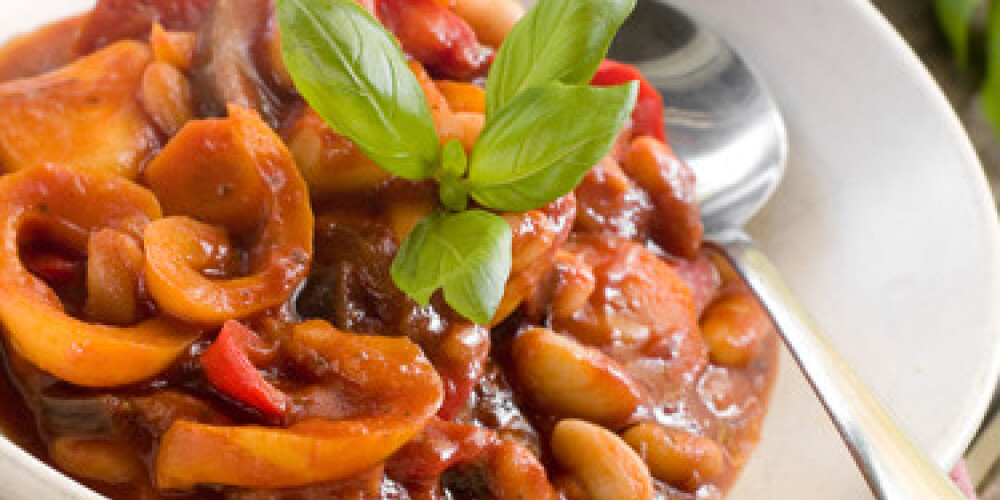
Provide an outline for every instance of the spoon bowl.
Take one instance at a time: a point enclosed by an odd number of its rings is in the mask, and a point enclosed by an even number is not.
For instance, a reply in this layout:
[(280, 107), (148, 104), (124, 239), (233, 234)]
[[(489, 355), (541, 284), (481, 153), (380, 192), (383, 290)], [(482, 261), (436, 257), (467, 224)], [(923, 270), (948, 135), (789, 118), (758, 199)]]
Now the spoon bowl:
[(748, 284), (772, 318), (787, 347), (824, 406), (875, 496), (883, 500), (960, 500), (966, 498), (924, 454), (903, 431), (827, 339), (821, 329), (799, 303), (779, 273), (741, 227), (766, 203), (784, 175), (788, 149), (786, 131), (778, 108), (760, 79), (726, 41), (683, 13), (660, 0), (639, 0), (636, 10), (619, 33), (609, 56), (637, 65), (664, 97), (667, 135), (678, 156), (692, 166), (698, 181), (697, 194), (708, 241), (722, 251)]
[(764, 204), (777, 187), (784, 174), (788, 151), (786, 130), (777, 106), (770, 93), (747, 63), (719, 36), (670, 5), (655, 1), (640, 1), (609, 49), (609, 57), (635, 65), (663, 96), (666, 131), (672, 148), (696, 171), (698, 181), (696, 187), (702, 218), (707, 230), (744, 225)]

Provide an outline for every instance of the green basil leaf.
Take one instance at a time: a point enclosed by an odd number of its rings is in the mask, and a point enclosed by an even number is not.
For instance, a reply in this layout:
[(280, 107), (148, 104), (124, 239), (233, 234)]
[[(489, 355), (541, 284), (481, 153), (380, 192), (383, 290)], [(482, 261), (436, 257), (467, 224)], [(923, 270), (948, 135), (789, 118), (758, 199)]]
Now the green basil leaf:
[(975, 9), (982, 4), (982, 0), (934, 0), (934, 5), (938, 21), (950, 43), (958, 64), (963, 67), (967, 67), (969, 63), (969, 34)]
[(438, 177), (439, 183), (439, 197), (442, 203), (448, 210), (457, 211), (462, 211), (467, 208), (468, 200), (468, 191), (462, 178), (467, 171), (468, 161), (464, 148), (458, 140), (452, 139), (444, 146), (441, 156), (441, 172)]
[(479, 324), (488, 324), (498, 308), (511, 267), (512, 232), (507, 222), (499, 216), (480, 210), (472, 210), (454, 214), (435, 214), (422, 221), (404, 240), (391, 266), (391, 275), (396, 285), (408, 295), (422, 305), (426, 305), (436, 289), (442, 288), (445, 301), (460, 314)]
[(575, 84), (588, 83), (606, 54), (616, 32), (634, 8), (636, 0), (540, 0), (511, 30), (503, 42), (491, 67), (486, 84), (487, 116), (488, 121), (509, 101), (525, 89), (548, 82)]
[(571, 86), (555, 83), (534, 87), (516, 96), (483, 130), (471, 155), (467, 185), (473, 199), (492, 210), (523, 211), (539, 207), (573, 190), (587, 171), (607, 154), (631, 113), (637, 98), (638, 82), (633, 81), (623, 85), (611, 87)]
[(373, 161), (393, 174), (409, 179), (421, 179), (429, 176), (439, 153), (439, 143), (425, 96), (394, 37), (387, 32), (379, 22), (353, 0), (278, 0), (276, 4), (282, 39), (282, 55), (296, 87), (309, 104), (335, 131), (351, 140)]
[(442, 150), (442, 156), (441, 160), (443, 176), (450, 176), (459, 178), (465, 175), (468, 165), (468, 160), (464, 148), (457, 139), (452, 139), (446, 143)]
[(439, 198), (444, 207), (452, 211), (459, 212), (467, 209), (468, 203), (468, 191), (462, 179), (448, 176), (450, 177), (444, 177), (439, 180)]

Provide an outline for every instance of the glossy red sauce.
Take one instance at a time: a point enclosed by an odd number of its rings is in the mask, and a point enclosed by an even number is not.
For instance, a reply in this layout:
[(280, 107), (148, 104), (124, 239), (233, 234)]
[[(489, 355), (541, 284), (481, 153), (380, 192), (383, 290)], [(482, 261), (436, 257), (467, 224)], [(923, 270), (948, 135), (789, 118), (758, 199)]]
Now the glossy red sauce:
[[(435, 185), (393, 179), (367, 166), (351, 144), (325, 127), (288, 86), (273, 58), (273, 21), (267, 0), (162, 2), (158, 0), (101, 0), (94, 14), (59, 21), (0, 47), (0, 99), (16, 85), (31, 86), (30, 78), (67, 65), (123, 38), (146, 40), (153, 20), (198, 42), (190, 65), (179, 72), (194, 92), (190, 120), (224, 114), (222, 105), (235, 102), (258, 112), (289, 146), (311, 192), (313, 248), (307, 279), (281, 305), (239, 318), (260, 336), (248, 355), (266, 379), (290, 398), (289, 411), (277, 417), (226, 395), (206, 379), (200, 356), (219, 332), (210, 327), (164, 370), (145, 382), (114, 388), (88, 389), (61, 381), (30, 363), (5, 341), (4, 374), (0, 379), (0, 428), (6, 436), (36, 456), (63, 470), (74, 455), (63, 448), (74, 439), (100, 441), (99, 455), (125, 472), (110, 474), (93, 465), (73, 463), (67, 473), (115, 500), (138, 499), (316, 500), (333, 498), (436, 499), (510, 498), (523, 491), (583, 500), (587, 495), (552, 454), (548, 439), (558, 420), (569, 416), (533, 392), (539, 381), (524, 378), (533, 372), (518, 365), (513, 346), (524, 332), (541, 326), (599, 353), (596, 358), (617, 368), (633, 387), (634, 410), (606, 426), (619, 434), (642, 422), (708, 439), (723, 451), (722, 470), (711, 477), (681, 481), (655, 477), (656, 494), (669, 499), (721, 498), (756, 445), (776, 371), (777, 340), (766, 316), (725, 263), (701, 243), (689, 172), (661, 142), (636, 137), (629, 127), (610, 156), (592, 170), (576, 192), (535, 212), (505, 215), (515, 231), (514, 270), (506, 292), (507, 317), (491, 328), (469, 324), (436, 296), (428, 307), (419, 307), (394, 286), (387, 270), (411, 219), (436, 204)], [(285, 428), (314, 419), (334, 421), (388, 411), (390, 405), (344, 381), (330, 382), (323, 355), (291, 334), (295, 324), (310, 318), (325, 320), (342, 332), (408, 338), (418, 345), (443, 382), (443, 402), (421, 431), (381, 464), (340, 481), (278, 488), (207, 485), (163, 492), (153, 484), (160, 441), (175, 422), (189, 421), (221, 426), (258, 425)], [(481, 82), (488, 67), (490, 49), (479, 45), (471, 28), (435, 1), (384, 0), (378, 10), (431, 77)], [(21, 247), (21, 259), (57, 293), (67, 312), (90, 321), (84, 272), (86, 251), (49, 234)], [(251, 243), (262, 223), (251, 222), (228, 243), (205, 249), (216, 259), (200, 270), (206, 277), (223, 278), (249, 274), (256, 251)], [(142, 319), (163, 313), (145, 290), (138, 291)], [(312, 163), (347, 169), (333, 180), (311, 170)], [(177, 133), (158, 126), (155, 157)], [(435, 31), (423, 23), (451, 23), (452, 30)], [(737, 312), (719, 305), (732, 300)], [(211, 46), (228, 36), (228, 46)]]

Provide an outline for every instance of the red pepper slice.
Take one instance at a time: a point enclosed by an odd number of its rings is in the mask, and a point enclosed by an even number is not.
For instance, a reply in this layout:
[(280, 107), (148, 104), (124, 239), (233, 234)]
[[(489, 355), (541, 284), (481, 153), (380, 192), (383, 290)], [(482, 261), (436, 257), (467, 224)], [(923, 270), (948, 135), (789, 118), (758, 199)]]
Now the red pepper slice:
[(386, 463), (386, 470), (389, 476), (406, 484), (436, 479), (447, 469), (456, 465), (476, 461), (488, 448), (499, 444), (496, 435), (493, 431), (479, 427), (455, 423), (432, 416), (421, 432), (395, 453)]
[(435, 0), (377, 0), (378, 18), (397, 37), (405, 52), (427, 67), (434, 75), (463, 80), (482, 75), (492, 60), (492, 51), (478, 42), (475, 33), (466, 21)]
[(639, 80), (639, 90), (637, 102), (632, 116), (635, 135), (650, 135), (661, 141), (665, 141), (663, 114), (663, 101), (661, 96), (654, 86), (633, 66), (606, 58), (601, 64), (591, 82), (592, 85), (603, 86), (619, 85), (634, 80)]
[(288, 405), (288, 398), (284, 393), (266, 381), (251, 362), (246, 352), (246, 347), (257, 339), (256, 333), (235, 320), (228, 320), (224, 324), (215, 342), (201, 354), (201, 364), (208, 381), (221, 392), (232, 398), (255, 408), (270, 417), (281, 417), (285, 415)]
[(30, 253), (23, 260), (25, 267), (32, 273), (38, 276), (51, 285), (56, 286), (61, 286), (69, 284), (82, 277), (85, 260), (72, 258), (57, 253), (39, 252), (37, 253)]

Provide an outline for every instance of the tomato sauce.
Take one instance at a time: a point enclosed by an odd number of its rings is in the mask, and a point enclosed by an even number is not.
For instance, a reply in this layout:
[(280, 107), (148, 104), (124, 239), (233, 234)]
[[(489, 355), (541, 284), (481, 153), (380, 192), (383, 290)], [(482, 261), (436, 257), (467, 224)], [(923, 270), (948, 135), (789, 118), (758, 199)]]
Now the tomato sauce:
[[(561, 421), (590, 415), (645, 464), (657, 498), (693, 500), (724, 497), (757, 443), (777, 367), (778, 340), (766, 314), (721, 257), (702, 243), (691, 173), (661, 140), (649, 136), (649, 119), (626, 127), (611, 154), (591, 171), (576, 191), (534, 212), (503, 214), (515, 233), (512, 273), (494, 325), (476, 326), (453, 311), (438, 293), (426, 307), (413, 302), (394, 285), (388, 271), (401, 240), (437, 204), (435, 184), (391, 178), (322, 121), (294, 91), (278, 58), (272, 8), (267, 0), (231, 1), (100, 0), (94, 12), (51, 24), (0, 47), (0, 105), (53, 71), (67, 71), (126, 40), (140, 40), (143, 65), (166, 64), (177, 85), (153, 85), (151, 70), (135, 82), (143, 149), (130, 182), (155, 196), (164, 214), (115, 201), (120, 213), (106, 214), (99, 207), (60, 215), (58, 207), (35, 206), (16, 255), (64, 315), (86, 326), (119, 323), (154, 338), (148, 352), (163, 354), (164, 367), (120, 385), (71, 383), (44, 369), (6, 323), (0, 395), (0, 431), (37, 457), (112, 499), (232, 500), (590, 498), (588, 477), (553, 453), (550, 438)], [(496, 28), (435, 1), (380, 0), (375, 7), (409, 52), (432, 106), (440, 135), (474, 140), (482, 123), (481, 85), (494, 50), (475, 38)], [(357, 422), (383, 437), (330, 455), (366, 464), (360, 471), (330, 459), (310, 466), (341, 475), (336, 481), (309, 480), (310, 470), (267, 468), (265, 458), (278, 451), (247, 445), (247, 459), (211, 455), (211, 439), (227, 439), (249, 429), (291, 430), (315, 440), (317, 457), (347, 423)], [(215, 317), (228, 315), (255, 333), (229, 349), (246, 368), (288, 400), (262, 407), (209, 380), (202, 355), (217, 344)], [(229, 309), (225, 300), (177, 306), (155, 287), (177, 286), (173, 273), (207, 286), (261, 276), (266, 285), (232, 293), (243, 309)], [(123, 257), (131, 247), (162, 245), (164, 260), (179, 251), (184, 257), (157, 275)], [(200, 480), (215, 460), (262, 467), (253, 474), (226, 473), (233, 483)], [(271, 155), (265, 165), (292, 180), (264, 186), (255, 178), (261, 154)], [(18, 128), (0, 115), (0, 165), (9, 177), (22, 167), (4, 151), (3, 129)], [(54, 170), (35, 173), (40, 184), (62, 174), (86, 187), (90, 173)], [(111, 248), (103, 250), (76, 217), (98, 220)], [(179, 349), (162, 351), (178, 338), (156, 338), (156, 321), (188, 336)], [(80, 382), (103, 374), (68, 370)], [(585, 377), (590, 385), (560, 387), (574, 377)], [(126, 135), (132, 128), (108, 133), (110, 145)], [(267, 434), (295, 450), (286, 433)], [(111, 105), (99, 92), (87, 105)], [(155, 22), (162, 35), (148, 45)], [(181, 267), (199, 261), (193, 275)], [(384, 459), (365, 456), (384, 448)], [(102, 371), (125, 370), (111, 362)]]

